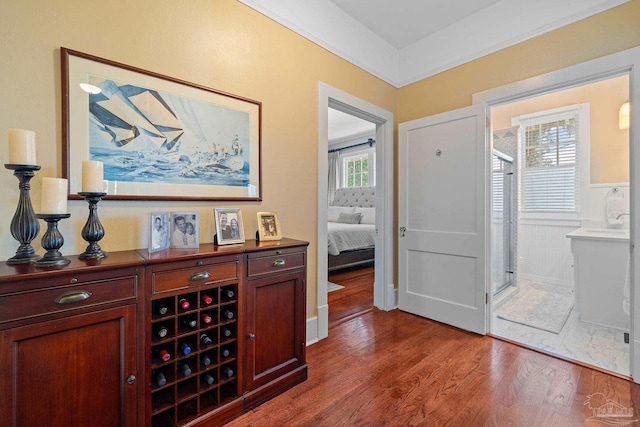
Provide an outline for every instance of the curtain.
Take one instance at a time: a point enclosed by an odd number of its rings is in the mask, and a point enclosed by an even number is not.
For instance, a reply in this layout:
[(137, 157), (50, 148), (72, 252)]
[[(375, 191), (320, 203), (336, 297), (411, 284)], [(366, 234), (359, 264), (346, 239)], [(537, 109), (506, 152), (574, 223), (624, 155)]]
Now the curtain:
[(337, 187), (338, 182), (339, 170), (339, 152), (333, 152), (328, 154), (328, 205), (332, 205), (331, 204), (334, 198)]

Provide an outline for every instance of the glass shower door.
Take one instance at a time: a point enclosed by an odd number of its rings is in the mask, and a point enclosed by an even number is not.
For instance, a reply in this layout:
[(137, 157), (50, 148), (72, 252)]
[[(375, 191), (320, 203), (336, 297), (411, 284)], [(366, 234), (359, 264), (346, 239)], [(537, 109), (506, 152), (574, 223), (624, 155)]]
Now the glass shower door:
[(513, 210), (512, 196), (513, 188), (513, 160), (508, 156), (494, 150), (492, 158), (492, 209), (491, 240), (492, 262), (491, 270), (492, 282), (492, 293), (494, 297), (511, 285), (513, 280), (512, 256), (511, 244), (512, 240)]

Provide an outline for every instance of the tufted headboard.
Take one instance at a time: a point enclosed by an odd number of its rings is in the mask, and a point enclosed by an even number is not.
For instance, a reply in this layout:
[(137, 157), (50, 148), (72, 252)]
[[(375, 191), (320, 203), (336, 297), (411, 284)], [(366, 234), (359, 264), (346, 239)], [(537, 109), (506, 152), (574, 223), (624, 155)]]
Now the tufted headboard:
[(375, 186), (368, 187), (348, 188), (340, 188), (336, 190), (332, 206), (359, 207), (375, 207)]

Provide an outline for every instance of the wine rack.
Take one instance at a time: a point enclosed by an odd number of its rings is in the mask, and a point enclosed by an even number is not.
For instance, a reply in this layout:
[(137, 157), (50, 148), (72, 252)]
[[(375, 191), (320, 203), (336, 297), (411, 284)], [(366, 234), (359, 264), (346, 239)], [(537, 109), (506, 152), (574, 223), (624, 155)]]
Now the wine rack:
[(238, 284), (191, 289), (172, 296), (157, 296), (152, 299), (151, 338), (151, 426), (156, 427), (183, 425), (198, 417), (238, 398), (238, 298)]

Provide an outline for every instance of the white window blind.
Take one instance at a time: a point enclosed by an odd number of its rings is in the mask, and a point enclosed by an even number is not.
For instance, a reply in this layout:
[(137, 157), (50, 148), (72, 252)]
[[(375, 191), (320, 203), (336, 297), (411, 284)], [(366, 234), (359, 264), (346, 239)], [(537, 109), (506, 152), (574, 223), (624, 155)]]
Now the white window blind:
[(579, 113), (577, 109), (570, 111), (565, 111), (561, 113), (522, 119), (520, 122), (521, 128), (520, 146), (522, 159), (521, 208), (522, 212), (538, 212), (577, 213), (579, 204), (578, 160), (579, 134)]

